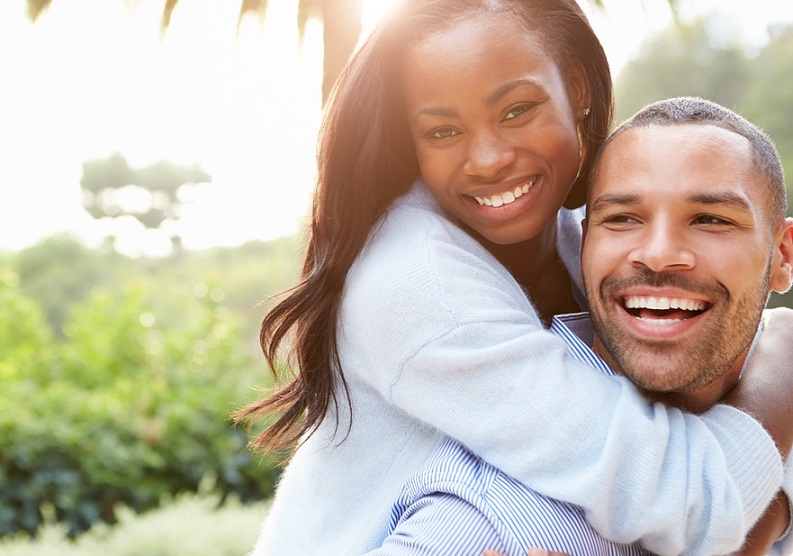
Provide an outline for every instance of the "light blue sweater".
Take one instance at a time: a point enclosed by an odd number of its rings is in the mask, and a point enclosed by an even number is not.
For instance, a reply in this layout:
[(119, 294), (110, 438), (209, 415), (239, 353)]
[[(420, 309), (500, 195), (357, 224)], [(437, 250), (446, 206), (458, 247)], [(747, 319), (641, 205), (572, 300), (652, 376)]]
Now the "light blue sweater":
[[(568, 356), (564, 342), (545, 330), (521, 287), (492, 255), (444, 214), (420, 182), (391, 208), (374, 231), (347, 278), (340, 317), (339, 342), (341, 362), (350, 390), (352, 422), (341, 389), (339, 406), (298, 451), (284, 472), (254, 555), (354, 555), (377, 547), (387, 533), (391, 506), (408, 476), (420, 467), (445, 434), (457, 439), (480, 457), (544, 495), (581, 506), (593, 527), (605, 537), (623, 543), (638, 541), (656, 554), (722, 554), (735, 550), (781, 486), (783, 465), (772, 440), (756, 421), (732, 407), (720, 405), (698, 417), (646, 401), (625, 378), (605, 376)], [(559, 250), (572, 275), (577, 277), (581, 214), (564, 211), (559, 216)]]

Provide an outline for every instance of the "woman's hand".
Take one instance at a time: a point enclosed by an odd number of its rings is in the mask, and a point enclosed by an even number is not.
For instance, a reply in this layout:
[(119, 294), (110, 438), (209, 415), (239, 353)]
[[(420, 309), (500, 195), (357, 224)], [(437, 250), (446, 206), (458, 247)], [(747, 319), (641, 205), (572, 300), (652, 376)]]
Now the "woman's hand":
[(774, 542), (779, 539), (789, 525), (790, 511), (790, 505), (784, 492), (781, 490), (764, 515), (749, 533), (742, 549), (733, 556), (761, 556), (767, 554)]
[(776, 443), (782, 457), (787, 458), (793, 444), (793, 310), (786, 308), (767, 309), (763, 314), (764, 329), (755, 347), (754, 352), (741, 380), (733, 390), (726, 395), (723, 401), (740, 409), (756, 418), (765, 428)]
[[(738, 384), (723, 400), (753, 416), (762, 424), (776, 443), (782, 457), (787, 459), (793, 443), (793, 376), (793, 317), (793, 309), (777, 308), (764, 311), (763, 319), (764, 327), (743, 377)], [(768, 549), (786, 528), (790, 517), (790, 506), (784, 493), (780, 492), (765, 514), (748, 535), (745, 546), (736, 554), (742, 556), (766, 554)]]

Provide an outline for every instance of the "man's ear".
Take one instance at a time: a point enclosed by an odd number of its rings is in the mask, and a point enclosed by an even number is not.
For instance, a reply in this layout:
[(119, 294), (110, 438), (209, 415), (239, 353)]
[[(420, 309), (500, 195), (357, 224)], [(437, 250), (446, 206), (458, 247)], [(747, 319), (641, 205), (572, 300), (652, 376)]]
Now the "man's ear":
[(789, 290), (793, 281), (793, 218), (786, 218), (780, 229), (775, 235), (775, 243), (772, 258), (771, 272), (769, 285), (771, 289), (780, 293), (784, 293)]
[[(584, 243), (587, 234), (588, 224), (588, 220), (585, 218), (581, 221), (582, 233), (581, 249), (579, 253), (579, 260), (582, 260), (583, 255)], [(582, 291), (584, 290), (583, 264), (578, 266), (580, 266), (579, 276), (577, 278), (578, 284)]]

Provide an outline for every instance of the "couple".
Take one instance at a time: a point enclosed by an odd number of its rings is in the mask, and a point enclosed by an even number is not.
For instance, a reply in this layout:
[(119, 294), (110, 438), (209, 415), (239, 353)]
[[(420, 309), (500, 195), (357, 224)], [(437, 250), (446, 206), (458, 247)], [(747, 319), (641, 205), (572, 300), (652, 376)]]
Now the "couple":
[[(603, 145), (591, 172), (581, 259), (582, 280), (591, 312), (555, 316), (550, 330), (565, 340), (571, 355), (605, 372), (628, 376), (649, 398), (698, 413), (707, 410), (740, 384), (741, 374), (762, 327), (761, 312), (772, 290), (784, 292), (790, 287), (793, 258), (793, 219), (785, 217), (785, 187), (780, 160), (768, 138), (744, 118), (716, 104), (698, 98), (674, 98), (647, 106), (618, 128)], [(393, 510), (390, 535), (372, 555), (443, 555), (480, 554), (489, 547), (505, 555), (525, 555), (532, 546), (574, 555), (649, 553), (637, 544), (619, 544), (605, 540), (588, 524), (581, 508), (542, 496), (480, 459), (455, 440), (448, 438), (407, 482)], [(791, 554), (788, 500), (783, 491), (747, 540), (746, 554)], [(655, 498), (645, 500), (646, 512), (665, 512), (664, 484), (657, 484)], [(785, 493), (791, 493), (793, 475), (786, 475)], [(632, 451), (631, 445), (609, 446), (609, 450)], [(688, 519), (680, 515), (681, 528)]]
[[(400, 550), (395, 540), (425, 539), (416, 528), (450, 503), (471, 511), (468, 493), (413, 490), (446, 461), (437, 446), (454, 448), (458, 460), (475, 453), (502, 482), (575, 505), (602, 537), (662, 554), (712, 555), (736, 551), (783, 484), (783, 460), (792, 444), (793, 405), (779, 400), (793, 389), (790, 311), (778, 311), (765, 324), (741, 378), (722, 403), (701, 412), (738, 380), (732, 365), (752, 342), (768, 289), (788, 287), (790, 233), (779, 192), (763, 205), (761, 185), (783, 188), (773, 155), (747, 170), (744, 137), (707, 136), (706, 169), (717, 174), (714, 192), (694, 192), (689, 169), (651, 181), (640, 169), (672, 170), (695, 146), (644, 145), (633, 140), (665, 126), (641, 126), (622, 132), (607, 146), (590, 202), (584, 257), (586, 287), (597, 315), (619, 335), (598, 350), (610, 363), (652, 348), (652, 372), (638, 368), (644, 391), (658, 390), (690, 411), (648, 401), (625, 376), (608, 376), (571, 356), (564, 341), (546, 329), (556, 315), (589, 310), (580, 280), (581, 210), (594, 160), (611, 127), (612, 87), (606, 55), (576, 0), (407, 0), (363, 44), (345, 70), (328, 105), (320, 136), (319, 170), (303, 272), (299, 283), (263, 318), (260, 340), (273, 370), (286, 354), (296, 371), (277, 392), (243, 410), (239, 416), (267, 419), (255, 445), (264, 450), (298, 446), (282, 477), (255, 554), (360, 554), (378, 548)], [(426, 531), (451, 553), (480, 550), (463, 539), (458, 552), (432, 523)], [(517, 541), (499, 528), (501, 542), (486, 546), (510, 552)], [(461, 474), (482, 463), (452, 460)], [(611, 184), (645, 189), (597, 193)], [(678, 187), (687, 195), (670, 206)], [(696, 124), (697, 133), (719, 126)], [(669, 369), (687, 369), (680, 380)], [(672, 358), (684, 351), (685, 365)]]

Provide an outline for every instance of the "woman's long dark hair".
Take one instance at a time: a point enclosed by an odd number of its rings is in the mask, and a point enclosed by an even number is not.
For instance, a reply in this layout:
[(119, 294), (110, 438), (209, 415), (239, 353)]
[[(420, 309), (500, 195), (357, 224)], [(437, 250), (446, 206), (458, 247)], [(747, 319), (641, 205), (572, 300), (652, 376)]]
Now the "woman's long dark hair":
[(260, 338), (263, 353), (275, 376), (282, 344), (291, 342), (288, 361), (296, 371), (288, 381), (271, 395), (244, 408), (236, 414), (237, 421), (272, 417), (276, 418), (251, 444), (261, 450), (288, 450), (307, 433), (311, 433), (340, 402), (338, 386), (344, 390), (346, 404), (350, 403), (337, 345), (337, 323), (345, 279), (374, 225), (396, 198), (406, 192), (420, 172), (402, 106), (400, 56), (407, 44), (476, 13), (508, 13), (540, 36), (552, 56), (564, 71), (579, 62), (585, 71), (591, 94), (591, 112), (582, 125), (583, 164), (565, 206), (582, 206), (591, 159), (608, 133), (612, 115), (612, 88), (608, 64), (602, 48), (579, 6), (572, 0), (405, 0), (400, 12), (381, 25), (360, 48), (342, 73), (326, 108), (319, 143), (318, 157), (319, 177), (313, 201), (310, 234), (300, 281), (263, 317)]

